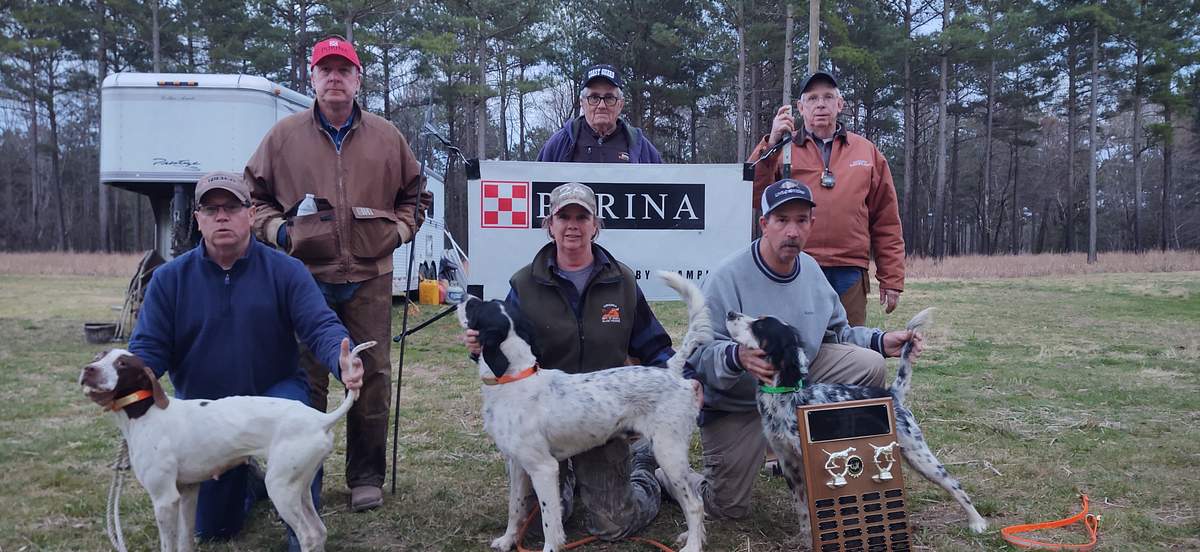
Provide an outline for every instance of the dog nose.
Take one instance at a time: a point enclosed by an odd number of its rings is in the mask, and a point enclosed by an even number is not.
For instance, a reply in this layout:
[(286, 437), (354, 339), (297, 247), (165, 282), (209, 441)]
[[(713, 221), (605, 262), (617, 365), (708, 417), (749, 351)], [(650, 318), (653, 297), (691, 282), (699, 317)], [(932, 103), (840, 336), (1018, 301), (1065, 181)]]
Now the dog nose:
[(86, 365), (83, 369), (78, 382), (82, 385), (88, 380), (92, 378), (97, 370), (95, 366), (91, 365)]
[(727, 320), (731, 321), (735, 320), (740, 317), (740, 313), (739, 313), (735, 311), (728, 311), (727, 316)]

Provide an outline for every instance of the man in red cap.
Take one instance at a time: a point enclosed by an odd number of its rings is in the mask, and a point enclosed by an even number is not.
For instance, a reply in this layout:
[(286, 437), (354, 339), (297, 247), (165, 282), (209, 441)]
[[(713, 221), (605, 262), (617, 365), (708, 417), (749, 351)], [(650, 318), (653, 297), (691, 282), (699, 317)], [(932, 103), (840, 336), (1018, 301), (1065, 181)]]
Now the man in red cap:
[[(351, 43), (338, 35), (320, 40), (313, 48), (310, 69), (316, 100), (312, 108), (281, 120), (266, 134), (243, 173), (256, 207), (254, 230), (257, 237), (302, 260), (317, 282), (329, 306), (336, 312), (355, 342), (376, 341), (389, 344), (391, 335), (392, 250), (414, 238), (429, 202), (417, 162), (404, 136), (388, 120), (364, 111), (354, 98), (362, 83), (362, 65)], [(390, 348), (378, 346), (363, 353), (364, 373), (360, 397), (348, 415), (346, 480), (351, 489), (351, 509), (358, 512), (381, 506), (386, 465), (386, 436), (390, 403)], [(323, 411), (327, 408), (328, 373), (305, 347), (301, 358), (308, 374), (311, 405)]]

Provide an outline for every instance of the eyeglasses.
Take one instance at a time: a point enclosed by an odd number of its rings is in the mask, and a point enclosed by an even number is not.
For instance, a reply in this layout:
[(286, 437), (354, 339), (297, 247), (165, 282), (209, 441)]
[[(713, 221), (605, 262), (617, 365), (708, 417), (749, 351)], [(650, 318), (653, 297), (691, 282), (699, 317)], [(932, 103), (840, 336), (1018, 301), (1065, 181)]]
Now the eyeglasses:
[(603, 100), (604, 106), (611, 107), (615, 106), (619, 98), (614, 95), (606, 95), (602, 96), (596, 95), (589, 95), (585, 98), (590, 106), (598, 106)]
[(822, 95), (814, 94), (801, 97), (801, 101), (807, 104), (830, 103), (834, 103), (838, 99), (837, 95), (831, 92), (828, 92)]
[(243, 209), (250, 207), (250, 202), (241, 202), (239, 203), (222, 204), (212, 205), (201, 205), (197, 206), (196, 211), (207, 217), (215, 217), (222, 210), (227, 214), (232, 216), (241, 213)]

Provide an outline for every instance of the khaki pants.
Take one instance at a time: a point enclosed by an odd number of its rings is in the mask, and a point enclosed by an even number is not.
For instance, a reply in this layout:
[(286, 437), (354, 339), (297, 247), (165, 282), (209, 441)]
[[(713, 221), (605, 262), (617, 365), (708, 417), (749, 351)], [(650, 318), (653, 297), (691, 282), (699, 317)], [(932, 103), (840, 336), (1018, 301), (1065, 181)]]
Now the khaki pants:
[[(358, 398), (347, 416), (346, 480), (349, 487), (367, 486), (382, 487), (386, 472), (386, 446), (391, 396), (390, 375), (391, 315), (391, 273), (364, 281), (347, 301), (339, 303), (330, 301), (329, 305), (347, 329), (354, 344), (374, 340), (377, 345), (360, 353), (364, 369), (363, 385)], [(326, 411), (330, 371), (301, 343), (301, 363), (308, 375), (311, 405), (321, 411)]]
[[(701, 428), (705, 472), (701, 488), (706, 514), (716, 519), (737, 519), (749, 515), (752, 487), (768, 446), (762, 431), (761, 422), (757, 411), (742, 412), (727, 413)], [(809, 381), (817, 383), (842, 383), (882, 387), (886, 370), (884, 358), (878, 352), (851, 345), (823, 344), (809, 368)]]

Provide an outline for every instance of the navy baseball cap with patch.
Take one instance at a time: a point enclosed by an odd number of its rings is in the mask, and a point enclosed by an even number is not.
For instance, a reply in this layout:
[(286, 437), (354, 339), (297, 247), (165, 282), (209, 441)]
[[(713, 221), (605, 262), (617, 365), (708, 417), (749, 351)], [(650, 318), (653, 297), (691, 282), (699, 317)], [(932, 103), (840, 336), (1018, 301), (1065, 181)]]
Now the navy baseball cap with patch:
[(803, 82), (799, 92), (802, 94), (807, 92), (814, 83), (820, 82), (824, 82), (837, 89), (838, 85), (837, 82), (833, 76), (829, 73), (821, 71), (817, 71), (808, 76)]
[(606, 64), (600, 64), (589, 67), (586, 71), (580, 89), (588, 87), (589, 83), (596, 79), (602, 79), (607, 81), (618, 88), (623, 88), (623, 82), (618, 72), (614, 66)]
[(776, 208), (792, 200), (800, 200), (806, 202), (813, 207), (817, 206), (812, 197), (812, 193), (808, 186), (794, 179), (783, 179), (768, 186), (762, 195), (760, 209), (764, 217)]

